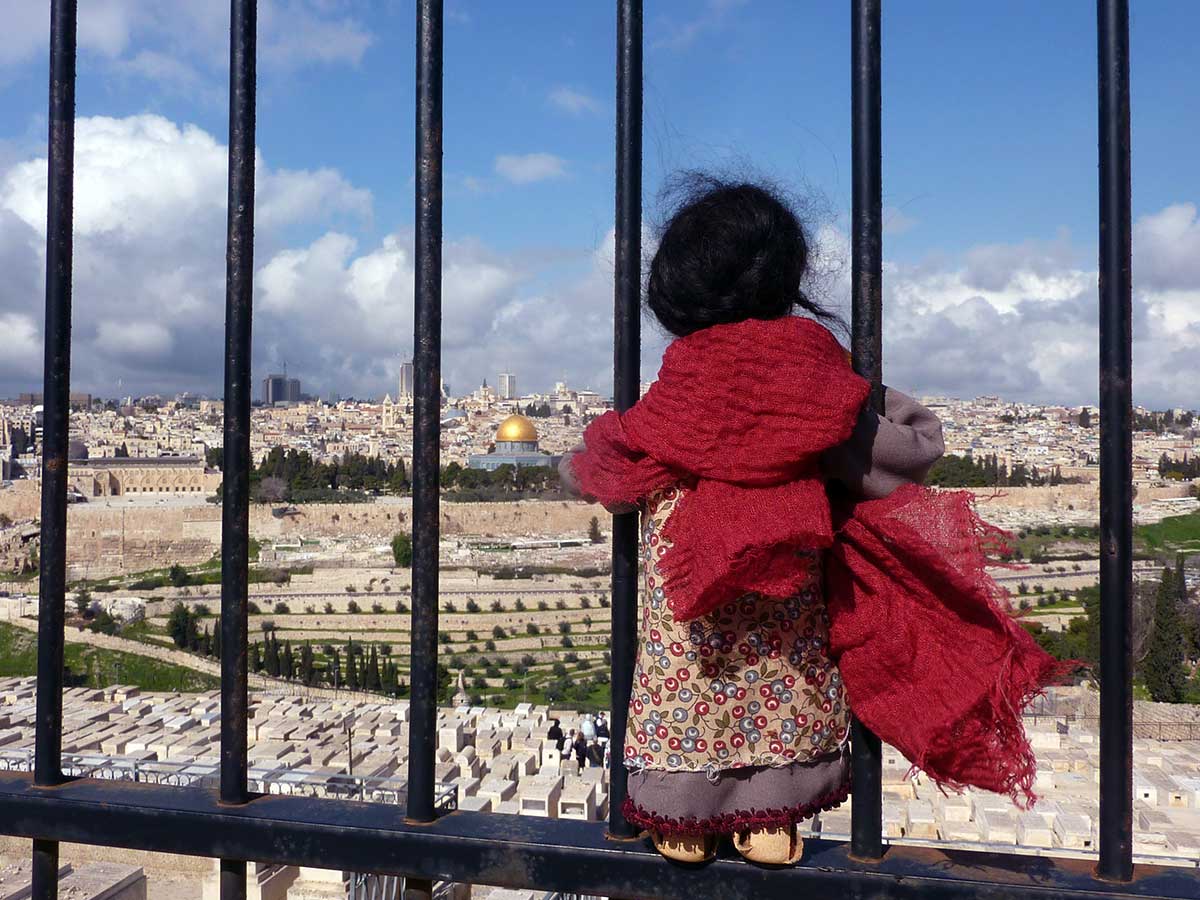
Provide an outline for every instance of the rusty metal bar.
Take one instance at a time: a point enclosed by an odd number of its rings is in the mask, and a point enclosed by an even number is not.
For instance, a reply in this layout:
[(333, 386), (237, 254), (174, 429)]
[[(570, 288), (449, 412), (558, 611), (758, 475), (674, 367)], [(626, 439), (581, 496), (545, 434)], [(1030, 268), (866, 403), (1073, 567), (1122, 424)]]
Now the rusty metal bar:
[(416, 7), (416, 131), (414, 375), (413, 536), (411, 655), (411, 690), (407, 816), (413, 822), (430, 822), (435, 818), (434, 779), (437, 701), (439, 554), (441, 298), (442, 260), (442, 132), (443, 0), (419, 0)]
[[(641, 0), (617, 0), (617, 84), (614, 321), (614, 399), (617, 410), (624, 412), (637, 402), (640, 382), (640, 313), (642, 149), (642, 33), (643, 13)], [(629, 837), (637, 832), (625, 819), (621, 809), (627, 794), (627, 771), (624, 765), (624, 744), (636, 651), (638, 576), (638, 512), (613, 515), (612, 544), (612, 627), (611, 682), (612, 686), (609, 829), (614, 836)]]
[(1131, 190), (1130, 163), (1129, 15), (1127, 0), (1098, 0), (1099, 232), (1100, 545), (1101, 655), (1099, 873), (1110, 880), (1127, 881), (1132, 875), (1132, 535)]
[[(880, 0), (852, 0), (852, 308), (852, 352), (855, 371), (871, 382), (871, 406), (882, 412), (882, 273), (881, 74)], [(862, 860), (876, 860), (882, 855), (882, 821), (881, 742), (855, 717), (851, 724), (853, 801), (851, 810), (853, 854)]]

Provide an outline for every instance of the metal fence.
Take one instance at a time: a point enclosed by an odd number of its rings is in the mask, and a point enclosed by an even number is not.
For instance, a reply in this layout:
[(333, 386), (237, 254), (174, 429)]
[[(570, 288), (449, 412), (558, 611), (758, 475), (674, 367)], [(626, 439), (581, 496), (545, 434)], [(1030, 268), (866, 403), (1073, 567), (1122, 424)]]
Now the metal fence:
[[(648, 847), (620, 813), (626, 790), (622, 748), (635, 645), (637, 523), (633, 514), (615, 517), (613, 529), (613, 763), (607, 824), (440, 810), (434, 776), (438, 602), (438, 512), (441, 279), (443, 9), (441, 0), (416, 0), (416, 237), (414, 531), (411, 723), (405, 818), (389, 805), (251, 791), (246, 742), (248, 507), (254, 188), (256, 0), (231, 0), (230, 89), (223, 519), (221, 750), (217, 791), (71, 775), (61, 755), (70, 347), (73, 149), (77, 0), (51, 0), (51, 20), (42, 526), (35, 772), (0, 771), (0, 832), (33, 839), (33, 898), (56, 897), (60, 840), (221, 858), (221, 897), (245, 898), (247, 860), (404, 877), (406, 897), (431, 897), (433, 882), (446, 880), (615, 897), (991, 897), (1198, 896), (1194, 872), (1132, 864), (1131, 633), (1130, 146), (1127, 0), (1097, 1), (1099, 157), (1102, 669), (1099, 864), (1075, 860), (882, 844), (880, 742), (857, 725), (854, 730), (852, 838), (849, 845), (812, 839), (802, 866), (773, 871), (725, 856), (703, 869), (670, 864)], [(881, 131), (880, 0), (852, 0), (853, 280), (852, 346), (856, 368), (879, 389), (881, 368)], [(642, 0), (616, 0), (616, 161), (615, 400), (623, 411), (638, 395), (642, 123)]]

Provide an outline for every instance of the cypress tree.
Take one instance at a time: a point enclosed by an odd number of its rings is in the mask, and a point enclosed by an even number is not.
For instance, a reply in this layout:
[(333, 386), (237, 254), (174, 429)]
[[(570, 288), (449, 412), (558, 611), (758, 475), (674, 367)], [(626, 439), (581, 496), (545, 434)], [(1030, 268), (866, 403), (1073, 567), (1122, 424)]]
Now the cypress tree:
[(295, 673), (295, 661), (289, 639), (285, 644), (282, 661), (282, 665), (281, 674), (290, 681), (293, 678)]
[(271, 676), (278, 677), (280, 673), (280, 665), (279, 650), (277, 641), (272, 634), (268, 637), (266, 647), (266, 661), (265, 659), (267, 673)]
[(341, 687), (345, 685), (341, 668), (340, 652), (335, 647), (330, 655), (326, 671), (329, 683), (335, 687)]
[(1143, 676), (1150, 695), (1154, 701), (1176, 703), (1182, 701), (1185, 686), (1184, 655), (1184, 638), (1178, 606), (1178, 596), (1180, 592), (1182, 572), (1173, 572), (1168, 568), (1164, 568), (1156, 599), (1153, 628), (1147, 651), (1141, 666)]
[(346, 675), (345, 685), (352, 690), (358, 690), (360, 687), (356, 658), (355, 656), (352, 639), (348, 644), (347, 652)]
[(372, 645), (369, 662), (365, 672), (365, 689), (372, 691), (379, 691), (381, 686), (381, 680), (376, 647)]
[(260, 646), (258, 640), (251, 645), (250, 658), (250, 670), (254, 672), (259, 672), (263, 666)]
[(221, 657), (221, 623), (219, 619), (215, 622), (213, 633), (212, 655), (219, 660)]
[(301, 679), (305, 685), (311, 685), (313, 682), (313, 656), (310, 644), (306, 642), (301, 651)]

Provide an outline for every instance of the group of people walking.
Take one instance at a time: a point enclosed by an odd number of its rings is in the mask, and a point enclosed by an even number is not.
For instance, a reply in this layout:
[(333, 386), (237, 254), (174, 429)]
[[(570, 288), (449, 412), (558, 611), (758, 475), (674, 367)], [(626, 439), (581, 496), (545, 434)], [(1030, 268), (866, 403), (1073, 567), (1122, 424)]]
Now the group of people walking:
[(610, 734), (609, 728), (604, 712), (597, 715), (584, 714), (579, 729), (571, 729), (568, 733), (564, 733), (559, 719), (553, 719), (546, 738), (554, 742), (559, 752), (567, 757), (573, 756), (577, 763), (577, 770), (579, 774), (587, 766), (602, 766), (607, 764)]

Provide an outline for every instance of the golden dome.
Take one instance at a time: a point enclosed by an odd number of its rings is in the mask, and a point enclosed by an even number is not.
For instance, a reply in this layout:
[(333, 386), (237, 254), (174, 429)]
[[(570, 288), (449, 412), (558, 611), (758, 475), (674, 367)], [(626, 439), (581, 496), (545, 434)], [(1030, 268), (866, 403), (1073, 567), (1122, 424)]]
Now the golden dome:
[(535, 427), (531, 420), (521, 415), (514, 414), (505, 419), (500, 425), (496, 433), (496, 441), (513, 442), (534, 442), (538, 441), (538, 435)]

